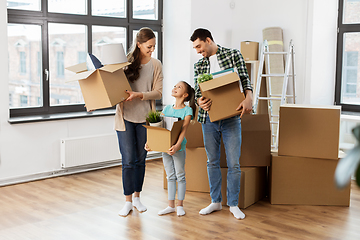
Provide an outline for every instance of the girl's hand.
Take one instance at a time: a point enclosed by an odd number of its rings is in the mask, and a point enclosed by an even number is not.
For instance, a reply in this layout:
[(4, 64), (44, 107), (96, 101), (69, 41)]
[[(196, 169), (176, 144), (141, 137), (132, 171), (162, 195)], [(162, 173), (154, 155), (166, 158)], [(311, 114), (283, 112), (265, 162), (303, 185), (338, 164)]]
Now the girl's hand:
[(135, 92), (126, 90), (125, 92), (129, 94), (129, 97), (124, 101), (132, 101), (134, 99), (138, 98), (142, 99), (143, 98), (143, 94), (140, 92)]
[(180, 150), (181, 146), (181, 145), (176, 144), (172, 146), (167, 152), (168, 154), (172, 156), (174, 154), (179, 150)]
[(151, 151), (151, 150), (147, 144), (146, 142), (144, 149), (147, 151)]

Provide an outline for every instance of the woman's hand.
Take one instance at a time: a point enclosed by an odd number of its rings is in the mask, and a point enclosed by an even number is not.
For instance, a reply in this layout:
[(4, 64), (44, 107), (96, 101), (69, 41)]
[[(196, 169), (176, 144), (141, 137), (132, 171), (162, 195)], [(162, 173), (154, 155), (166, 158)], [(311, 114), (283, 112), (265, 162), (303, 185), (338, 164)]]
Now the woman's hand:
[(172, 146), (167, 152), (168, 154), (172, 156), (174, 154), (179, 150), (180, 150), (181, 146), (182, 145), (176, 144)]
[(140, 92), (135, 92), (126, 90), (125, 92), (129, 94), (129, 97), (124, 101), (132, 101), (134, 99), (138, 98), (142, 99), (143, 98), (143, 94)]
[(146, 142), (145, 145), (144, 149), (149, 152), (150, 150), (151, 152), (151, 150), (147, 144)]

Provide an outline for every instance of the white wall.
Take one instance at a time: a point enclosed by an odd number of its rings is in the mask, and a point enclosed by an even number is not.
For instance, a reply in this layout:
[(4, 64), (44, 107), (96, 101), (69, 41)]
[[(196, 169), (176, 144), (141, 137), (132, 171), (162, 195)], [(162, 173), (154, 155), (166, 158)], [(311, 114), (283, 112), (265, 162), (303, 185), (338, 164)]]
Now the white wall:
[[(240, 41), (249, 40), (262, 42), (262, 29), (275, 26), (283, 28), (286, 51), (290, 39), (294, 39), (296, 54), (296, 61), (298, 100), (302, 103), (332, 104), (334, 96), (337, 0), (255, 0), (251, 1), (229, 0), (185, 0), (181, 1), (167, 0), (164, 4), (164, 54), (163, 58), (164, 72), (164, 104), (170, 104), (174, 101), (170, 95), (172, 86), (180, 80), (186, 80), (193, 85), (193, 65), (200, 57), (192, 48), (192, 44), (189, 39), (194, 29), (201, 27), (210, 29), (216, 42), (226, 47), (239, 48)], [(55, 121), (12, 125), (8, 123), (8, 89), (7, 72), (6, 1), (0, 1), (0, 37), (0, 70), (3, 75), (0, 85), (0, 180), (20, 176), (60, 169), (60, 146), (59, 139), (67, 137), (77, 137), (100, 134), (113, 133), (113, 116), (82, 119)], [(230, 8), (230, 2), (235, 3), (235, 9)]]

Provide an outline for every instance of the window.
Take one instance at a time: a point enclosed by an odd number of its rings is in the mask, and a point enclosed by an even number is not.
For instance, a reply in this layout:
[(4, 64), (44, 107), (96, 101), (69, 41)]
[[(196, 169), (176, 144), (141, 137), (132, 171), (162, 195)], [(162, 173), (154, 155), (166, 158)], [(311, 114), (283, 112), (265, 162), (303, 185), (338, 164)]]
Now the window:
[(340, 0), (339, 4), (338, 25), (337, 61), (336, 78), (335, 99), (335, 103), (342, 106), (342, 110), (349, 111), (360, 112), (360, 62), (359, 58), (360, 44), (360, 15), (358, 14), (360, 11), (360, 1), (348, 0)]
[(149, 27), (153, 29), (157, 37), (156, 51), (153, 55), (161, 60), (162, 52), (162, 8), (163, 0), (32, 0), (7, 0), (8, 22), (9, 89), (9, 99), (10, 117), (41, 115), (86, 111), (78, 82), (69, 82), (65, 81), (74, 74), (65, 68), (86, 61), (87, 53), (91, 53), (100, 58), (100, 49), (103, 44), (112, 43), (122, 43), (126, 52), (131, 45), (133, 38), (133, 33), (142, 27)]

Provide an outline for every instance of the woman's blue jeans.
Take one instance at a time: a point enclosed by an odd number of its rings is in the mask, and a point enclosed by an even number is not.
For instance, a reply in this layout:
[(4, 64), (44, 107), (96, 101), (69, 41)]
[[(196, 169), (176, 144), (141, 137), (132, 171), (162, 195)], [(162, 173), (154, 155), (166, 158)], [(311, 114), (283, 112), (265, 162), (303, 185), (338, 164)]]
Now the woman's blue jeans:
[(213, 122), (210, 122), (209, 115), (206, 118), (206, 123), (202, 125), (205, 149), (208, 157), (207, 166), (210, 189), (210, 195), (213, 203), (221, 203), (222, 199), (221, 192), (222, 179), (220, 165), (220, 151), (221, 137), (222, 137), (225, 148), (228, 169), (227, 176), (227, 206), (238, 206), (238, 202), (240, 190), (240, 183), (241, 173), (239, 161), (241, 150), (241, 120), (239, 116), (237, 116), (222, 120)]
[(144, 149), (147, 137), (146, 128), (143, 126), (147, 123), (134, 123), (124, 120), (126, 129), (126, 131), (117, 131), (120, 152), (122, 156), (122, 175), (124, 195), (130, 195), (136, 192), (141, 192), (144, 180), (145, 170), (145, 162), (147, 151)]

